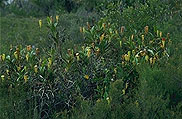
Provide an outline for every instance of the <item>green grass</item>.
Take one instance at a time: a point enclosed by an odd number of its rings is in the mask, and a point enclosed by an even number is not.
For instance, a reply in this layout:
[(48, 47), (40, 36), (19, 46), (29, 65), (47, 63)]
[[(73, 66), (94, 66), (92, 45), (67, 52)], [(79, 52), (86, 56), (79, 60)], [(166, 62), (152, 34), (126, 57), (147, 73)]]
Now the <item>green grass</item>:
[(7, 16), (5, 17), (0, 17), (1, 21), (0, 26), (1, 31), (0, 38), (1, 46), (0, 44), (0, 49), (1, 53), (6, 53), (9, 48), (11, 44), (14, 45), (20, 45), (18, 44), (25, 45), (33, 45), (36, 47), (41, 47), (45, 45), (46, 45), (45, 39), (46, 41), (47, 37), (47, 29), (45, 25), (46, 20), (43, 20), (43, 24), (41, 30), (39, 27), (38, 23), (39, 19), (37, 18), (24, 18), (11, 16)]
[[(44, 47), (44, 48), (51, 45), (49, 44), (52, 43), (49, 39), (48, 34), (49, 30), (48, 32), (46, 17), (42, 18), (26, 17), (21, 17), (9, 15), (9, 16), (0, 17), (0, 27), (1, 32), (0, 39), (1, 43), (0, 48), (0, 54), (5, 53), (7, 52), (11, 44), (12, 45), (14, 46), (19, 45), (32, 45), (36, 47), (39, 47), (40, 49)], [(75, 47), (84, 42), (83, 36), (80, 32), (80, 28), (81, 26), (85, 26), (87, 21), (90, 21), (93, 16), (90, 16), (86, 17), (75, 14), (62, 14), (60, 15), (59, 24), (59, 30), (62, 31), (62, 29), (65, 29), (65, 35), (68, 36), (65, 43), (64, 44), (64, 48), (66, 49)], [(42, 26), (41, 30), (38, 23), (39, 19), (43, 20)]]

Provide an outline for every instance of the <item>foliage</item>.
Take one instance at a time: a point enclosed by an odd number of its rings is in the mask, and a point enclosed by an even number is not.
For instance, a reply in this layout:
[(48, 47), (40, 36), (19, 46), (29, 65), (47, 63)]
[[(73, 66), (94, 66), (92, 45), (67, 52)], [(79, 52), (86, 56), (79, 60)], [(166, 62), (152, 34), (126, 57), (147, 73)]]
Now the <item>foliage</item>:
[[(157, 60), (160, 61), (166, 54), (167, 38), (160, 38), (159, 33), (156, 36), (148, 34), (150, 33), (146, 27), (143, 33), (127, 38), (124, 34), (123, 28), (119, 34), (113, 24), (106, 23), (102, 20), (92, 27), (90, 27), (88, 22), (88, 31), (84, 28), (80, 31), (84, 33), (86, 39), (88, 39), (88, 43), (83, 46), (81, 51), (76, 51), (69, 49), (67, 56), (63, 55), (63, 51), (62, 46), (66, 38), (63, 33), (57, 30), (58, 21), (59, 17), (57, 15), (55, 20), (51, 17), (47, 17), (48, 27), (50, 30), (50, 37), (53, 41), (52, 49), (47, 56), (40, 58), (38, 49), (33, 49), (29, 45), (25, 50), (18, 46), (15, 50), (11, 48), (11, 54), (7, 56), (4, 53), (1, 57), (2, 65), (1, 69), (3, 69), (1, 72), (2, 83), (9, 81), (7, 87), (15, 87), (11, 90), (17, 89), (16, 85), (20, 86), (29, 83), (27, 87), (30, 87), (26, 90), (31, 90), (30, 94), (32, 98), (30, 102), (35, 102), (34, 110), (38, 109), (38, 117), (42, 118), (46, 115), (47, 119), (57, 105), (61, 104), (64, 108), (63, 110), (72, 108), (75, 102), (74, 94), (79, 94), (84, 97), (82, 98), (91, 99), (95, 102), (97, 100), (103, 100), (110, 101), (109, 93), (111, 82), (115, 81), (119, 79), (123, 80), (125, 86), (122, 90), (124, 95), (129, 88), (134, 88), (137, 82), (136, 82), (138, 75), (134, 67), (144, 60), (152, 65), (154, 65)], [(134, 43), (134, 36), (138, 42)], [(42, 24), (40, 20), (39, 24), (41, 29)], [(140, 35), (144, 33), (146, 37), (144, 40), (144, 35)], [(32, 116), (36, 116), (35, 111)]]
[[(102, 11), (101, 18), (96, 22), (88, 17), (80, 19), (72, 14), (60, 16), (55, 16), (47, 17), (47, 24), (41, 20), (37, 21), (40, 30), (47, 26), (49, 41), (50, 45), (42, 51), (30, 45), (24, 48), (20, 45), (15, 47), (11, 46), (9, 53), (0, 55), (0, 73), (1, 77), (0, 84), (0, 93), (2, 98), (0, 100), (1, 108), (0, 114), (2, 118), (48, 118), (93, 119), (117, 119), (128, 118), (132, 119), (151, 118), (180, 118), (182, 115), (181, 96), (181, 70), (181, 41), (179, 40), (181, 37), (180, 20), (180, 8), (174, 5), (174, 9), (169, 10), (172, 6), (170, 1), (161, 1), (156, 0), (148, 1), (139, 1), (114, 1), (108, 1), (104, 4), (99, 4), (98, 8)], [(69, 44), (70, 39), (85, 39), (84, 42), (80, 43), (76, 46), (72, 46), (67, 49), (65, 45)], [(77, 28), (80, 24), (80, 32), (73, 35), (74, 31), (71, 27), (75, 25)], [(71, 24), (69, 27), (68, 24), (77, 21), (79, 23)], [(82, 4), (82, 1), (77, 1), (77, 4)], [(84, 24), (85, 20), (88, 20), (85, 26)], [(65, 17), (71, 20), (68, 22)], [(75, 35), (81, 35), (76, 38)]]

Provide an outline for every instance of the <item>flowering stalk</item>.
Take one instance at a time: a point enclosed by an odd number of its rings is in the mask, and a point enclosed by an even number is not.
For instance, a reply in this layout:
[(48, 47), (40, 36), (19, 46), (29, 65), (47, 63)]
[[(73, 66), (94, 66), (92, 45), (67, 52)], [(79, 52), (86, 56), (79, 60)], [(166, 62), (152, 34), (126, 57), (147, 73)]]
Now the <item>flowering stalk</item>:
[(142, 35), (142, 42), (144, 42), (144, 35)]
[(59, 16), (57, 15), (56, 15), (56, 20), (57, 24), (59, 20)]
[(50, 68), (52, 64), (52, 59), (50, 58), (48, 58), (48, 68)]
[(150, 64), (153, 64), (153, 58), (151, 56), (150, 60)]
[(38, 66), (36, 65), (35, 64), (34, 69), (35, 73), (39, 72), (38, 71)]
[(106, 26), (105, 22), (104, 24), (103, 22), (102, 26), (105, 31)]
[(27, 47), (27, 51), (30, 51), (32, 47), (30, 46), (32, 45), (28, 45)]
[(26, 60), (28, 63), (29, 57), (29, 53), (27, 53), (26, 56)]
[(89, 22), (87, 22), (87, 25), (88, 29), (91, 29)]
[(159, 35), (159, 30), (157, 30), (157, 38)]
[(80, 33), (83, 33), (83, 29), (84, 28), (80, 27)]
[(162, 38), (162, 47), (164, 48), (165, 47), (165, 43), (166, 39), (164, 38)]
[(1, 57), (2, 61), (4, 61), (6, 56), (4, 53)]
[(149, 29), (149, 27), (147, 26), (143, 29), (145, 29), (145, 34), (147, 34)]
[(2, 75), (1, 76), (2, 81), (4, 81), (5, 77), (6, 76)]
[(123, 25), (121, 28), (121, 31), (119, 32), (123, 33), (125, 28), (124, 27)]
[(42, 25), (42, 20), (39, 20), (39, 26), (41, 29)]
[(80, 60), (79, 55), (79, 53), (76, 53), (76, 58), (78, 62)]
[(162, 37), (162, 32), (160, 30), (160, 37)]
[(89, 47), (87, 54), (88, 57), (90, 57), (91, 53), (91, 49)]
[(28, 80), (28, 75), (24, 75), (24, 78), (25, 84)]
[(122, 47), (122, 41), (120, 41), (120, 47)]
[(146, 54), (145, 59), (148, 63), (149, 58), (148, 54), (147, 56)]
[(100, 51), (99, 47), (96, 51), (96, 55), (99, 55)]
[(18, 54), (16, 50), (14, 53), (15, 58), (18, 59)]
[(133, 40), (134, 39), (134, 35), (132, 33), (131, 40)]
[(104, 38), (104, 34), (105, 36), (104, 32), (100, 37), (100, 41), (101, 43)]

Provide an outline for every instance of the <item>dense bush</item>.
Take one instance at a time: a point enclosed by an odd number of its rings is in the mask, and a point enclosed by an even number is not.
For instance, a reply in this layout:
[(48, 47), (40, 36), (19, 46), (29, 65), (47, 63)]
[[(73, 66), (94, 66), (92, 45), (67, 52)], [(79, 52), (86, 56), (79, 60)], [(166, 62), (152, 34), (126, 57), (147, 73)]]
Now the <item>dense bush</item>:
[[(182, 60), (180, 52), (181, 48), (180, 34), (181, 30), (178, 26), (177, 22), (175, 18), (181, 18), (180, 13), (181, 9), (177, 9), (178, 13), (171, 14), (169, 9), (171, 6), (170, 1), (163, 1), (154, 0), (144, 2), (140, 1), (134, 2), (131, 1), (124, 4), (132, 7), (124, 8), (120, 8), (121, 3), (117, 1), (110, 1), (98, 7), (103, 10), (102, 18), (95, 22), (89, 19), (85, 26), (82, 21), (73, 15), (70, 21), (73, 22), (78, 21), (77, 27), (81, 25), (80, 29), (81, 35), (76, 38), (71, 29), (67, 25), (67, 21), (58, 16), (47, 18), (47, 26), (49, 31), (48, 36), (51, 44), (43, 52), (29, 44), (25, 49), (21, 45), (16, 47), (11, 46), (9, 53), (0, 55), (0, 70), (1, 78), (0, 85), (1, 103), (0, 112), (1, 118), (50, 118), (93, 119), (118, 119), (127, 118), (131, 119), (152, 118), (180, 118), (182, 115), (181, 96), (182, 98), (181, 89), (181, 60)], [(84, 39), (85, 41), (76, 46), (73, 46), (67, 49), (66, 45), (69, 43), (69, 39)], [(45, 22), (39, 21), (39, 27), (45, 26)], [(161, 3), (168, 3), (166, 6)]]

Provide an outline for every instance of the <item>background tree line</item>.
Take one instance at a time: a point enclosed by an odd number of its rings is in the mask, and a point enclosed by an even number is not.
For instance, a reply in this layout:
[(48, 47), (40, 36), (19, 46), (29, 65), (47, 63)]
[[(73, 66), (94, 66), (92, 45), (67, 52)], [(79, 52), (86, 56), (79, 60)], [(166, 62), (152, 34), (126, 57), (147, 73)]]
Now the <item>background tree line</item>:
[(13, 14), (18, 15), (25, 16), (23, 15), (34, 16), (44, 16), (44, 15), (48, 16), (54, 14), (55, 14), (58, 12), (66, 12), (70, 13), (71, 12), (76, 12), (80, 7), (84, 8), (88, 11), (91, 12), (94, 10), (94, 6), (99, 3), (105, 1), (103, 0), (91, 0), (93, 1), (85, 0), (14, 0), (10, 3), (9, 4), (8, 0), (3, 0), (1, 1), (0, 2), (0, 6), (2, 10), (2, 13), (8, 14), (11, 13), (15, 13)]
[[(103, 4), (112, 1), (110, 0), (1, 0), (0, 2), (0, 6), (2, 14), (2, 15), (6, 15), (7, 14), (12, 13), (16, 15), (23, 16), (47, 16), (55, 14), (59, 12), (63, 13), (67, 12), (68, 13), (73, 12), (77, 12), (80, 8), (84, 9), (89, 12), (91, 12), (95, 10)], [(140, 3), (145, 4), (150, 1), (144, 0), (114, 0), (113, 2), (120, 2), (122, 3), (121, 8), (126, 8), (129, 6), (136, 6), (133, 4)]]

